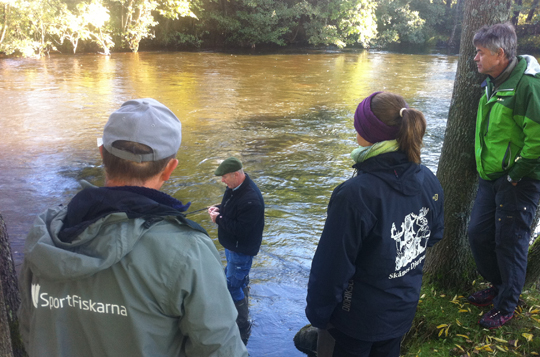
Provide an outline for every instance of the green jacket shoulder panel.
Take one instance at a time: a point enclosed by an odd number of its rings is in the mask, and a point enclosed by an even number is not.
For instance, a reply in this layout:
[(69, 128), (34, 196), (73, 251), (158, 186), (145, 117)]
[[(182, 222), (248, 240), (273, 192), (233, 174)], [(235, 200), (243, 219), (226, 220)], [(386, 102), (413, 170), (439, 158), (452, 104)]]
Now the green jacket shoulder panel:
[(536, 59), (529, 56), (520, 56), (518, 63), (511, 75), (494, 93), (490, 93), (492, 83), (488, 78), (486, 92), (479, 101), (475, 139), (475, 154), (478, 173), (483, 179), (492, 180), (507, 174), (517, 181), (523, 177), (540, 178), (540, 167), (537, 162), (540, 155), (540, 79), (538, 75), (540, 68)]

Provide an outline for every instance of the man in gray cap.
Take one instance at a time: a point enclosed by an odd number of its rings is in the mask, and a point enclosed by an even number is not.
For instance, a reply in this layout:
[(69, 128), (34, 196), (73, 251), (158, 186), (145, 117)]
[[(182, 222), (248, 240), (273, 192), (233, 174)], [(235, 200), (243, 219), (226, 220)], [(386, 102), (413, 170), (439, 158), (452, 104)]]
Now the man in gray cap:
[(248, 296), (249, 273), (252, 265), (253, 257), (258, 254), (262, 240), (262, 235), (264, 227), (264, 203), (262, 195), (257, 186), (243, 170), (241, 161), (234, 157), (230, 157), (223, 161), (215, 171), (215, 176), (222, 176), (221, 181), (225, 183), (227, 187), (220, 205), (209, 207), (208, 212), (213, 222), (218, 225), (218, 238), (225, 251), (227, 262), (227, 266), (225, 270), (227, 279), (227, 286), (238, 311), (237, 322), (243, 342), (247, 344), (251, 331), (251, 323), (249, 319)]
[(129, 100), (112, 114), (105, 126), (100, 151), (104, 164), (106, 180), (105, 187), (87, 186), (73, 198), (66, 207), (55, 207), (38, 216), (27, 238), (20, 280), (21, 291), (20, 330), (29, 356), (224, 356), (248, 356), (235, 322), (237, 316), (232, 299), (228, 297), (227, 286), (218, 252), (205, 230), (195, 223), (184, 218), (183, 212), (188, 206), (159, 190), (179, 163), (176, 157), (181, 141), (181, 123), (167, 107), (152, 99)]

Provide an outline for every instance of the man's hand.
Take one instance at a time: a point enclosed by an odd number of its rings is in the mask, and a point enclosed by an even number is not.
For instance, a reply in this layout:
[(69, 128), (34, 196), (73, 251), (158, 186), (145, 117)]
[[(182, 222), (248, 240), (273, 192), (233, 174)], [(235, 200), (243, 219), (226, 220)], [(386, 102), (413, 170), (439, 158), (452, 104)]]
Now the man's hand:
[(214, 206), (212, 206), (208, 208), (208, 212), (213, 223), (217, 222), (216, 221), (216, 219), (219, 214), (219, 208)]

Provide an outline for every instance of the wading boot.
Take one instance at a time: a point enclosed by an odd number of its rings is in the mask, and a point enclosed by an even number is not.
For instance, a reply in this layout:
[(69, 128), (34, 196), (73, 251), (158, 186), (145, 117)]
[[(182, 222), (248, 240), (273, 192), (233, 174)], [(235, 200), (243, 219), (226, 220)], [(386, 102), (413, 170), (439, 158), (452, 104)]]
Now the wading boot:
[(252, 323), (249, 319), (249, 310), (247, 300), (247, 295), (245, 298), (241, 300), (234, 302), (238, 312), (238, 316), (236, 322), (239, 328), (241, 338), (245, 345), (247, 345), (248, 340), (250, 336)]

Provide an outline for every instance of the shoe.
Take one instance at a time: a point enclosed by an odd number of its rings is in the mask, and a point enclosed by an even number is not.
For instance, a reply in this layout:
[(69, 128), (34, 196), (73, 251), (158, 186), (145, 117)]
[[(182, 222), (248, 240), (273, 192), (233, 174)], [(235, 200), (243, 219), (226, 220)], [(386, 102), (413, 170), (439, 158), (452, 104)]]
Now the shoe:
[(482, 307), (483, 306), (487, 306), (491, 304), (496, 296), (497, 296), (498, 292), (494, 287), (491, 287), (480, 291), (478, 291), (469, 296), (468, 299), (469, 303), (473, 304), (473, 305)]
[(514, 316), (514, 312), (508, 313), (510, 314), (505, 314), (495, 308), (493, 308), (482, 317), (479, 321), (479, 323), (482, 327), (490, 329), (494, 329), (502, 327), (506, 323)]

